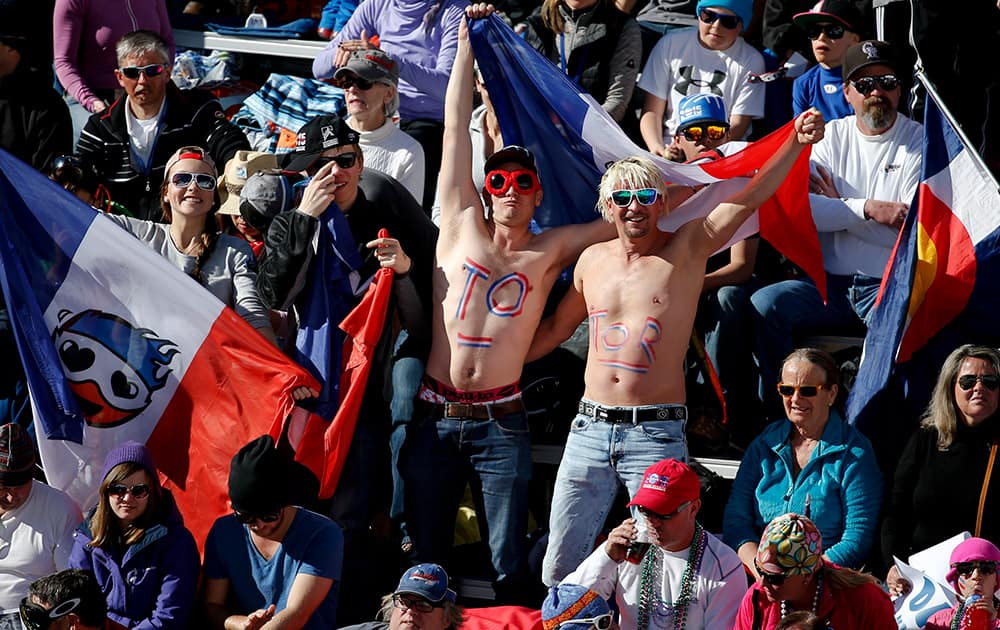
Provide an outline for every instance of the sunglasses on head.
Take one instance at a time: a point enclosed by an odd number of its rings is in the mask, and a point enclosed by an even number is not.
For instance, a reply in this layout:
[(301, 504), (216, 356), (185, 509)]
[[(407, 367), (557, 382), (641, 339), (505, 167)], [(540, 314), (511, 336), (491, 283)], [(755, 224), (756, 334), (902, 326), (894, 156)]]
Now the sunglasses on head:
[(830, 40), (839, 40), (845, 35), (845, 29), (842, 25), (836, 24), (817, 24), (808, 27), (806, 30), (807, 37), (811, 40), (817, 40), (821, 34), (825, 34)]
[(150, 488), (148, 484), (142, 483), (129, 486), (119, 483), (113, 483), (108, 485), (107, 492), (109, 496), (120, 497), (129, 494), (134, 498), (139, 499), (145, 498), (150, 493)]
[(654, 188), (643, 188), (641, 189), (621, 189), (612, 191), (610, 195), (610, 199), (613, 204), (620, 208), (627, 208), (632, 202), (633, 197), (641, 206), (649, 206), (656, 202), (660, 192)]
[(156, 77), (162, 74), (166, 68), (166, 64), (151, 64), (144, 66), (132, 66), (119, 68), (122, 75), (131, 80), (138, 80), (141, 74), (145, 74), (147, 78), (151, 78)]
[(985, 388), (994, 391), (1000, 388), (1000, 376), (990, 374), (978, 375), (967, 374), (959, 377), (957, 380), (959, 387), (964, 391), (971, 390), (975, 385), (977, 381), (982, 383)]
[(354, 167), (356, 163), (358, 154), (354, 152), (349, 152), (330, 157), (320, 157), (308, 168), (312, 172), (317, 172), (324, 167), (332, 162), (342, 169), (348, 169)]
[(813, 397), (817, 395), (820, 390), (829, 389), (830, 385), (794, 385), (779, 383), (777, 386), (777, 390), (782, 397), (792, 397), (796, 391), (801, 397)]
[(883, 92), (891, 92), (899, 87), (899, 80), (895, 75), (891, 74), (886, 75), (863, 77), (850, 82), (858, 92), (867, 97), (878, 86)]
[(178, 172), (171, 175), (171, 182), (173, 186), (179, 189), (187, 189), (194, 180), (198, 188), (207, 191), (215, 190), (218, 181), (211, 175), (202, 173)]
[(500, 169), (496, 169), (487, 173), (485, 180), (485, 188), (491, 195), (498, 196), (505, 195), (513, 185), (519, 194), (530, 194), (540, 190), (540, 183), (535, 172), (528, 169), (519, 169), (511, 171)]
[(371, 89), (375, 83), (364, 79), (356, 75), (350, 74), (346, 74), (339, 79), (335, 79), (334, 85), (345, 90), (355, 86), (360, 90), (365, 91)]
[(707, 9), (702, 9), (699, 14), (699, 19), (706, 24), (712, 24), (718, 20), (723, 28), (730, 29), (735, 29), (741, 24), (741, 18), (735, 15), (723, 14)]
[(679, 132), (685, 139), (692, 142), (700, 141), (705, 134), (711, 140), (721, 140), (729, 130), (729, 125), (693, 125), (684, 129)]
[(29, 597), (23, 597), (19, 606), (20, 618), (26, 630), (46, 630), (56, 620), (69, 614), (78, 608), (81, 602), (81, 598), (71, 598), (49, 609), (44, 608), (30, 601)]
[(997, 564), (992, 561), (970, 561), (968, 562), (959, 562), (952, 565), (958, 574), (964, 576), (969, 576), (977, 569), (981, 575), (991, 575), (997, 572)]
[(661, 514), (653, 511), (643, 506), (638, 506), (637, 511), (643, 516), (648, 519), (651, 518), (661, 521), (668, 521), (676, 517), (683, 510), (690, 505), (691, 501), (687, 501), (680, 504), (671, 514)]
[[(609, 612), (592, 618), (572, 619), (561, 622), (555, 629), (582, 625), (592, 627), (598, 630), (609, 630), (612, 624), (613, 618), (613, 613)], [(583, 630), (587, 630), (585, 627)]]
[(234, 510), (234, 515), (238, 522), (245, 525), (251, 524), (257, 521), (266, 524), (273, 523), (280, 519), (281, 514), (280, 510), (274, 512), (262, 513), (258, 514), (254, 513), (241, 512)]
[(783, 573), (771, 573), (765, 572), (758, 562), (754, 560), (755, 567), (763, 582), (776, 587), (783, 585), (788, 576)]
[(396, 608), (404, 609), (408, 609), (419, 612), (428, 613), (439, 607), (443, 607), (443, 601), (441, 605), (436, 605), (426, 599), (419, 596), (407, 594), (393, 594), (392, 599), (393, 603)]

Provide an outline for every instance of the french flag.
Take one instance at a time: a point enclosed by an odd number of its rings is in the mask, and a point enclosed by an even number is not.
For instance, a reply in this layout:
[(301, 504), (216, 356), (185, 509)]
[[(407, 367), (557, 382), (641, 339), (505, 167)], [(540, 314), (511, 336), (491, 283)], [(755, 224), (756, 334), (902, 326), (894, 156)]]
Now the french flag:
[(200, 542), (215, 519), (227, 511), (227, 479), (230, 459), (242, 445), (267, 432), (277, 438), (293, 405), (290, 392), (298, 386), (318, 387), (315, 381), (202, 286), (115, 224), (9, 154), (0, 149), (0, 280), (31, 393), (41, 459), (50, 484), (66, 491), (86, 509), (96, 504), (105, 453), (129, 439), (145, 443), (151, 450), (165, 486), (172, 490), (189, 528)]
[[(605, 170), (613, 161), (640, 154), (655, 162), (669, 183), (700, 184), (752, 176), (781, 146), (794, 130), (794, 121), (725, 159), (701, 164), (679, 164), (651, 154), (634, 144), (595, 100), (513, 32), (499, 16), (493, 15), (470, 24), (470, 42), (498, 118), (505, 143), (523, 145), (535, 153), (545, 194), (541, 206), (535, 211), (535, 220), (543, 228), (595, 220), (598, 184)], [(732, 243), (758, 232), (813, 279), (821, 294), (825, 296), (825, 275), (819, 241), (808, 200), (808, 166), (809, 146), (800, 155), (781, 188), (737, 233)], [(728, 185), (710, 186), (659, 222), (660, 230), (671, 231), (693, 219), (705, 216), (715, 205), (740, 188), (746, 181), (738, 180)]]
[(883, 278), (878, 301), (873, 312), (864, 349), (864, 359), (849, 400), (848, 417), (868, 433), (878, 435), (909, 427), (899, 427), (886, 420), (901, 416), (917, 417), (925, 406), (943, 360), (956, 347), (967, 342), (997, 346), (1000, 338), (995, 320), (1000, 309), (1000, 190), (987, 169), (961, 138), (942, 111), (933, 90), (929, 89), (925, 112), (922, 178)]

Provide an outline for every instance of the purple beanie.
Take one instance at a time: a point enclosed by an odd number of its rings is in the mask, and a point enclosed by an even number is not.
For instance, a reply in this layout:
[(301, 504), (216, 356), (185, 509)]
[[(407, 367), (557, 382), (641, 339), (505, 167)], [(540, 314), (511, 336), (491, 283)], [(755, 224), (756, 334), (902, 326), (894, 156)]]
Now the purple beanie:
[(989, 541), (982, 538), (970, 537), (956, 546), (950, 557), (950, 568), (946, 576), (948, 582), (957, 587), (957, 571), (954, 566), (958, 563), (977, 561), (989, 561), (1000, 563), (1000, 549)]
[(130, 462), (138, 464), (146, 471), (155, 482), (158, 478), (158, 474), (150, 453), (144, 445), (135, 441), (129, 441), (122, 444), (110, 451), (105, 460), (103, 473), (101, 479), (103, 482), (114, 467), (120, 464)]

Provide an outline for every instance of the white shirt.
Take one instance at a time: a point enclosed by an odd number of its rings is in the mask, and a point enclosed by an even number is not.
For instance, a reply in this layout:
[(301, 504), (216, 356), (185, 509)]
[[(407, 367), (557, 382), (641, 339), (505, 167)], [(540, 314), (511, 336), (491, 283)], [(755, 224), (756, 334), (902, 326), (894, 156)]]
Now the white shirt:
[(811, 164), (821, 166), (829, 172), (841, 199), (810, 195), (813, 216), (818, 230), (826, 269), (829, 273), (841, 275), (862, 274), (881, 278), (898, 235), (898, 230), (864, 218), (864, 202), (869, 199), (910, 204), (920, 182), (923, 139), (923, 126), (898, 113), (896, 121), (888, 131), (875, 136), (863, 135), (857, 126), (856, 115), (827, 122), (824, 140), (814, 145), (811, 155)]
[(763, 83), (748, 83), (749, 74), (761, 74), (765, 69), (762, 55), (739, 36), (731, 47), (723, 51), (710, 50), (699, 42), (697, 28), (674, 29), (665, 34), (654, 47), (642, 72), (638, 87), (668, 102), (664, 115), (665, 137), (668, 144), (674, 136), (678, 125), (677, 114), (679, 102), (688, 94), (713, 93), (723, 97), (729, 116), (744, 115), (754, 118), (763, 117), (765, 107), (765, 92)]
[(17, 509), (0, 516), (0, 610), (17, 609), (21, 599), (27, 595), (30, 583), (37, 579), (68, 567), (68, 559), (73, 546), (72, 532), (82, 521), (82, 514), (76, 503), (63, 492), (37, 481), (33, 481), (28, 500)]
[[(144, 164), (149, 162), (154, 147), (155, 141), (166, 102), (165, 97), (159, 111), (155, 117), (144, 120), (137, 119), (132, 112), (126, 96), (125, 111), (126, 129), (130, 139), (131, 148)], [(142, 170), (142, 165), (134, 165), (137, 171)]]
[[(685, 628), (689, 630), (718, 630), (732, 628), (743, 596), (747, 589), (747, 583), (742, 564), (735, 552), (709, 533), (700, 568), (694, 583), (693, 600), (688, 607)], [(639, 590), (642, 567), (624, 561), (617, 564), (608, 556), (602, 544), (575, 571), (564, 578), (562, 583), (580, 585), (593, 590), (607, 600), (614, 592), (619, 608), (621, 630), (635, 630), (637, 626)], [(683, 574), (687, 563), (689, 549), (673, 552), (651, 547), (649, 553), (657, 552), (662, 558), (661, 582), (659, 592), (660, 600), (670, 606), (680, 594)], [(649, 629), (673, 629), (673, 621), (654, 614), (650, 619)]]
[(420, 205), (423, 201), (425, 172), (425, 158), (422, 146), (413, 138), (398, 128), (388, 117), (384, 124), (377, 129), (369, 131), (360, 131), (359, 143), (363, 152), (365, 166), (385, 174), (399, 181), (411, 194)]

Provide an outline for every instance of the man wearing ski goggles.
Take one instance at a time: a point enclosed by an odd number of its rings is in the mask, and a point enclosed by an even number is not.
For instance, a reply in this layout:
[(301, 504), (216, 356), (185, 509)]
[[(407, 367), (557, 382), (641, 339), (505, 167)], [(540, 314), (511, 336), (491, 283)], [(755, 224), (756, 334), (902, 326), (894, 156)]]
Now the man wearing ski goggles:
[(29, 594), (20, 601), (19, 612), (20, 620), (25, 630), (61, 630), (65, 629), (82, 630), (103, 630), (106, 625), (107, 606), (105, 596), (91, 572), (76, 569), (58, 571), (35, 581), (29, 586)]
[(673, 142), (668, 148), (668, 157), (673, 161), (688, 162), (707, 152), (712, 152), (722, 145), (730, 141), (730, 125), (727, 120), (725, 104), (721, 96), (710, 94), (694, 94), (684, 97), (680, 102), (678, 108), (678, 129)]

